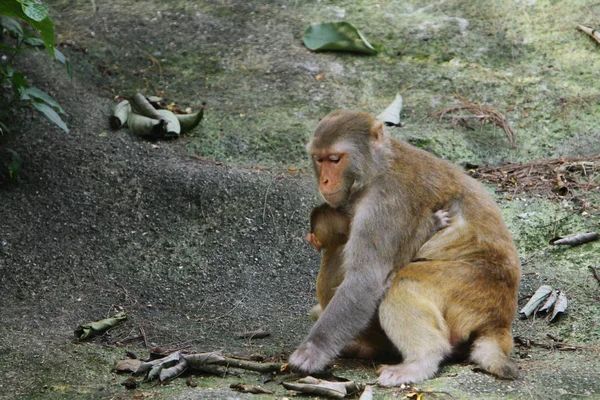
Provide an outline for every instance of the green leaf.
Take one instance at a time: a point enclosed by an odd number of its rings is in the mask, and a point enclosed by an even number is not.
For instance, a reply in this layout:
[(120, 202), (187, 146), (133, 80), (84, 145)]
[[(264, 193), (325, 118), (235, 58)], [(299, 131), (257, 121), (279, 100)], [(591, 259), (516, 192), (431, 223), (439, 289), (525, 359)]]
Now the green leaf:
[(28, 95), (29, 97), (43, 102), (53, 108), (60, 113), (64, 114), (64, 110), (60, 106), (52, 97), (43, 91), (37, 88), (33, 87), (28, 87), (23, 90), (23, 93)]
[(0, 45), (0, 50), (4, 51), (19, 52), (24, 50), (21, 48), (12, 47), (10, 46)]
[(10, 133), (9, 129), (8, 128), (5, 124), (0, 121), (0, 136), (6, 134)]
[(19, 154), (15, 151), (11, 149), (5, 149), (9, 155), (9, 160), (5, 160), (5, 164), (9, 172), (9, 175), (12, 180), (16, 180), (18, 178), (21, 168), (22, 164), (22, 160)]
[(39, 38), (35, 36), (31, 35), (32, 36), (26, 36), (23, 40), (23, 42), (31, 46), (36, 47), (40, 47), (44, 46), (44, 41)]
[(67, 69), (67, 72), (70, 78), (72, 78), (72, 67), (69, 60), (66, 57), (62, 52), (57, 49), (59, 48), (54, 48), (54, 53), (55, 59), (64, 64)]
[(35, 21), (39, 22), (45, 19), (48, 15), (48, 6), (39, 2), (39, 3), (33, 0), (16, 0), (22, 4), (22, 8), (25, 14), (30, 18)]
[(20, 72), (15, 72), (13, 71), (11, 75), (13, 89), (17, 97), (21, 100), (29, 100), (29, 96), (23, 91), (29, 87), (24, 74)]
[(54, 35), (53, 22), (47, 16), (39, 22), (33, 19), (26, 14), (23, 9), (23, 5), (17, 1), (13, 0), (0, 0), (0, 10), (2, 10), (2, 14), (9, 17), (22, 19), (31, 25), (38, 33), (43, 41), (47, 51), (54, 57), (54, 48), (55, 42)]
[(39, 111), (49, 120), (59, 127), (65, 132), (67, 133), (70, 131), (66, 125), (62, 120), (55, 110), (51, 108), (51, 107), (44, 103), (38, 102), (31, 102), (30, 104)]
[(333, 23), (313, 24), (306, 29), (302, 37), (303, 42), (308, 49), (315, 51), (337, 51), (356, 52), (373, 55), (378, 53), (357, 28), (347, 22), (335, 22)]
[(22, 41), (24, 34), (23, 30), (19, 22), (12, 18), (5, 16), (0, 16), (0, 25), (7, 31), (12, 35), (16, 37), (19, 42)]

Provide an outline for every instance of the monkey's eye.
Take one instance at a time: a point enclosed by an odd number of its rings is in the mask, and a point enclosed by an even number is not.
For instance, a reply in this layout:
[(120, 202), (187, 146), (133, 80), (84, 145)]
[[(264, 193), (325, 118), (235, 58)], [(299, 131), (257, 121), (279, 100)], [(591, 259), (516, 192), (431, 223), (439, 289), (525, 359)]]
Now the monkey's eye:
[(341, 156), (337, 154), (332, 154), (334, 155), (329, 155), (328, 160), (336, 164), (340, 161), (341, 157)]

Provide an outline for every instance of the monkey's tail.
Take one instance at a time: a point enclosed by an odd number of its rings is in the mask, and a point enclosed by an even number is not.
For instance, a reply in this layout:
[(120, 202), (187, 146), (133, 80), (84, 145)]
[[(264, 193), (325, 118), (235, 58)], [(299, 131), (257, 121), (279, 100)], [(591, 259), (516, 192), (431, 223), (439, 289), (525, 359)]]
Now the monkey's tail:
[(516, 379), (520, 376), (517, 366), (510, 360), (508, 355), (512, 347), (512, 336), (510, 331), (503, 332), (498, 331), (480, 336), (473, 342), (470, 359), (487, 371), (503, 379)]

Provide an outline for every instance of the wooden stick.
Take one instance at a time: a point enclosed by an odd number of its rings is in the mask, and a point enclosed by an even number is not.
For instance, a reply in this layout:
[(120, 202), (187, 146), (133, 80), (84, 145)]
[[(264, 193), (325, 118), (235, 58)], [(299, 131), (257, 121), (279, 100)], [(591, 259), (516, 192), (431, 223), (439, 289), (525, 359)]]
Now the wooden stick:
[(280, 372), (282, 368), (282, 363), (262, 363), (232, 358), (224, 357), (224, 360), (215, 362), (215, 364), (229, 367), (233, 368), (237, 368), (259, 372), (263, 373), (274, 372)]
[(600, 33), (594, 29), (582, 25), (578, 25), (577, 28), (578, 29), (587, 34), (591, 37), (598, 43), (600, 44)]

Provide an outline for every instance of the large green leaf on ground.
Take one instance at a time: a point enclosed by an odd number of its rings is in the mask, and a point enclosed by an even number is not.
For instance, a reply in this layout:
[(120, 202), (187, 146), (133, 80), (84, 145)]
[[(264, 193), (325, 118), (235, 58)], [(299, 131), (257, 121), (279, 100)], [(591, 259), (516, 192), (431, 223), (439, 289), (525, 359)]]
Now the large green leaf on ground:
[(372, 55), (378, 53), (358, 29), (348, 22), (334, 22), (332, 23), (312, 24), (304, 32), (302, 39), (306, 47), (314, 51), (336, 51), (357, 52)]

